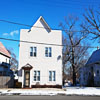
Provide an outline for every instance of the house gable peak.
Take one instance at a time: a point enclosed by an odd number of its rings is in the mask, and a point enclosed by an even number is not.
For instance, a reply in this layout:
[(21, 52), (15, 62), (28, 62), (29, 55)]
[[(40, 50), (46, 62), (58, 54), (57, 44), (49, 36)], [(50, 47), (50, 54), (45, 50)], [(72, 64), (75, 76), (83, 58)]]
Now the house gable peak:
[[(36, 22), (31, 29), (32, 31), (32, 28), (35, 28), (33, 27), (38, 28), (42, 28), (46, 29), (47, 32), (51, 32), (51, 29), (42, 16), (40, 16)], [(39, 25), (39, 21), (42, 25), (42, 26)]]

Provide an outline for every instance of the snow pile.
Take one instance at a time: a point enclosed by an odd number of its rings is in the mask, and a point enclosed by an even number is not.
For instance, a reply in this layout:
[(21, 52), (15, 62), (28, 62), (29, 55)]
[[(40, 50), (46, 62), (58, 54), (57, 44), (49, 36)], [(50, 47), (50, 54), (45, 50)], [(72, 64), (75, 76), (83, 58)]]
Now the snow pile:
[(56, 95), (61, 94), (62, 95), (66, 94), (66, 91), (62, 90), (58, 90), (52, 89), (53, 90), (49, 89), (2, 89), (4, 90), (0, 90), (0, 94), (3, 95)]
[(80, 87), (82, 88), (78, 87), (68, 87), (64, 89), (52, 89), (54, 88), (50, 89), (34, 89), (36, 88), (32, 89), (0, 89), (0, 95), (51, 95), (49, 96), (56, 95), (76, 95), (91, 96), (100, 96), (100, 88), (94, 88), (90, 87), (92, 88), (86, 87)]
[(83, 88), (77, 87), (69, 87), (71, 88), (67, 88), (66, 95), (86, 95), (90, 96), (88, 95), (93, 96), (100, 96), (100, 88), (96, 88), (88, 87), (81, 87)]

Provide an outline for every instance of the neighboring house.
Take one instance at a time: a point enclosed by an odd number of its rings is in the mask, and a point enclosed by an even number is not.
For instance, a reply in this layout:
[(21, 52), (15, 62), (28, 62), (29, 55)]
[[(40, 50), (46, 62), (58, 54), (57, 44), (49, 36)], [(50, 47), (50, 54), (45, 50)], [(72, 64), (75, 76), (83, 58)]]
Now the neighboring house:
[(12, 71), (10, 69), (10, 62), (11, 56), (7, 50), (1, 42), (0, 43), (0, 76), (8, 76), (12, 75)]
[(7, 50), (1, 42), (0, 43), (0, 88), (12, 88), (14, 85), (13, 73), (11, 69), (10, 68), (10, 62), (11, 56)]
[[(36, 87), (57, 87), (61, 88), (62, 86), (62, 46), (59, 46), (62, 45), (62, 32), (59, 30), (52, 30), (45, 21), (41, 15), (40, 17), (37, 21), (33, 26), (31, 29), (21, 29), (20, 34), (20, 40), (23, 41), (29, 41), (27, 42), (20, 42), (19, 60), (19, 69), (18, 67), (19, 73), (19, 77), (18, 81), (22, 83), (22, 88), (29, 87), (29, 88)], [(58, 45), (56, 45), (57, 43)]]
[(86, 64), (85, 67), (80, 68), (80, 85), (85, 86), (100, 86), (100, 49), (93, 52), (93, 53)]

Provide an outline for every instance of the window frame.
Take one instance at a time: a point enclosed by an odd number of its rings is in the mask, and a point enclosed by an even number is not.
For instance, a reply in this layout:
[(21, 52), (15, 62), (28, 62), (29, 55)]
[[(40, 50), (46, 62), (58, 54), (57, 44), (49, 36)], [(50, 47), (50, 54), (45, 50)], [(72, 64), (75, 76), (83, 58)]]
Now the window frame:
[(37, 47), (35, 46), (31, 46), (30, 49), (30, 57), (37, 57)]
[(33, 73), (33, 81), (36, 82), (40, 82), (40, 70), (34, 70)]
[(51, 71), (50, 69), (49, 74), (49, 82), (56, 82), (56, 71)]
[(52, 57), (52, 47), (45, 47), (45, 57)]
[(96, 74), (98, 77), (100, 73), (99, 70), (97, 70)]

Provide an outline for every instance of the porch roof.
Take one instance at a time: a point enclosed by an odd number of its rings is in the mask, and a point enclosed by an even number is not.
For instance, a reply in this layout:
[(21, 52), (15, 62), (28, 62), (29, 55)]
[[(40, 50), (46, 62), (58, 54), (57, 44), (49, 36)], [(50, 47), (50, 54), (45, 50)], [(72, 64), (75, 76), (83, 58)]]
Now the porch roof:
[(31, 70), (33, 68), (28, 62), (26, 65), (22, 67), (22, 69), (27, 70)]

